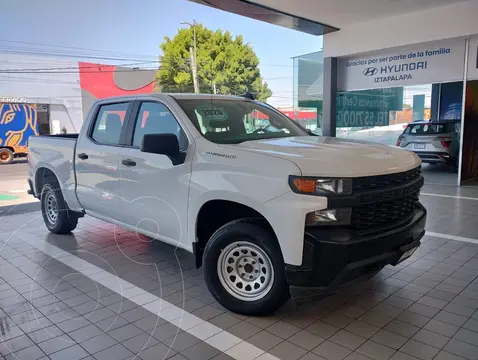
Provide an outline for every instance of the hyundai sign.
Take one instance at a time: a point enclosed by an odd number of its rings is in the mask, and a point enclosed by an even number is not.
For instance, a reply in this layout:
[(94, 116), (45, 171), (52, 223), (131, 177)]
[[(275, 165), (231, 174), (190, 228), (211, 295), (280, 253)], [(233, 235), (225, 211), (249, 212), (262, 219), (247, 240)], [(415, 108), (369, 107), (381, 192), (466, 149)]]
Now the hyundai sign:
[(340, 59), (339, 64), (338, 85), (339, 89), (344, 91), (416, 85), (454, 81), (459, 81), (463, 79), (465, 40), (453, 40), (453, 41), (429, 43), (410, 46), (367, 55)]

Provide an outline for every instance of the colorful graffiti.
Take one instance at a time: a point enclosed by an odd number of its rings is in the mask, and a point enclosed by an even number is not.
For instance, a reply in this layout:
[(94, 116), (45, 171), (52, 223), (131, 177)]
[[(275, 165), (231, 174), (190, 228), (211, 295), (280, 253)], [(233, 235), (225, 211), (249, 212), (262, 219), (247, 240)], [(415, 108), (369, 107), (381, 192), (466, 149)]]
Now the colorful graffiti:
[(83, 62), (78, 62), (79, 71), (80, 85), (82, 93), (82, 104), (83, 112), (86, 114), (95, 100), (113, 96), (144, 94), (153, 93), (156, 71), (154, 70), (135, 70), (131, 68), (112, 65), (106, 65)]
[(6, 147), (7, 146), (15, 148), (26, 146), (26, 142), (30, 136), (39, 135), (38, 121), (36, 105), (28, 104), (0, 104), (0, 146)]

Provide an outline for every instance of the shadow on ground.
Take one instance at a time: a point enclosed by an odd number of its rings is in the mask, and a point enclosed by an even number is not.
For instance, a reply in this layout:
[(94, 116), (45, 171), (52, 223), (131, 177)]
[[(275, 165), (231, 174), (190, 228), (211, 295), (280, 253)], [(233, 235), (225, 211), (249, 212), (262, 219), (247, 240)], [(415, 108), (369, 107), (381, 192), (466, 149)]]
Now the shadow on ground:
[(36, 211), (40, 211), (40, 202), (33, 202), (19, 204), (6, 206), (0, 206), (0, 216), (8, 216), (17, 214), (21, 214), (28, 213)]

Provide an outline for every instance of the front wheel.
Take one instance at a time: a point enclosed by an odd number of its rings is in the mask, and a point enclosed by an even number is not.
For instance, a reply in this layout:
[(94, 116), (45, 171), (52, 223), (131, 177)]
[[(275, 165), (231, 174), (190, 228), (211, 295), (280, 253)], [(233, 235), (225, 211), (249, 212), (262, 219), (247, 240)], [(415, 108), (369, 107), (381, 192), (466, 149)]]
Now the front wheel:
[(56, 234), (64, 234), (69, 233), (76, 228), (78, 221), (78, 216), (68, 209), (58, 185), (55, 181), (44, 184), (41, 193), (41, 209), (44, 222), (49, 231)]
[(281, 251), (273, 234), (262, 226), (260, 222), (246, 219), (241, 219), (226, 224), (213, 234), (206, 246), (203, 256), (204, 272), (205, 281), (211, 293), (220, 304), (231, 311), (246, 315), (258, 315), (262, 316), (270, 314), (279, 309), (289, 299), (289, 291), (285, 276), (285, 267)]

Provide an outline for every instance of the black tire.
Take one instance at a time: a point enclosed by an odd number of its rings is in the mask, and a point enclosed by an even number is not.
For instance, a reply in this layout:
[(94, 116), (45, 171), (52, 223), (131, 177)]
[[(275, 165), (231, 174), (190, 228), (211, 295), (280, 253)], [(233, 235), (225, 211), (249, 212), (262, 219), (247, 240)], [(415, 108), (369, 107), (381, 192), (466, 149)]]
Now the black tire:
[[(280, 248), (274, 235), (264, 225), (260, 220), (246, 219), (240, 219), (231, 222), (223, 226), (214, 233), (209, 240), (205, 248), (203, 255), (204, 278), (209, 290), (215, 299), (223, 306), (227, 309), (236, 313), (252, 316), (265, 316), (273, 313), (283, 306), (290, 296), (288, 286), (285, 275), (285, 266)], [(218, 271), (218, 261), (220, 261), (221, 253), (230, 245), (237, 242), (250, 243), (254, 245), (267, 255), (270, 261), (273, 271), (274, 276), (269, 289), (264, 291), (265, 295), (262, 298), (254, 300), (243, 300), (231, 294), (231, 292), (225, 288), (221, 281)]]
[[(69, 233), (75, 229), (78, 223), (78, 215), (75, 213), (69, 210), (63, 197), (58, 183), (55, 178), (48, 177), (41, 191), (41, 209), (44, 222), (49, 231), (56, 234), (65, 234)], [(52, 196), (56, 202), (57, 212), (56, 220), (52, 220), (52, 217), (48, 215), (48, 201), (52, 199)]]
[(15, 157), (13, 152), (10, 149), (6, 148), (0, 148), (0, 164), (4, 165), (5, 164), (9, 164), (13, 162), (14, 158)]

